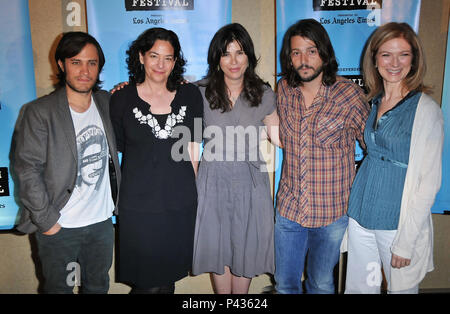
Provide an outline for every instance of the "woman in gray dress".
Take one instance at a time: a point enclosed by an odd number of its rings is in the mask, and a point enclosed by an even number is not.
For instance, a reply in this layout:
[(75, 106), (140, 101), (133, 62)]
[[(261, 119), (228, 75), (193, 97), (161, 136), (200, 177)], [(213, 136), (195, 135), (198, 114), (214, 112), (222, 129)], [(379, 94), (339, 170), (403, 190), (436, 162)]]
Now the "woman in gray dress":
[(234, 23), (222, 27), (215, 35), (210, 44), (208, 55), (208, 72), (205, 79), (198, 83), (204, 102), (204, 148), (197, 179), (198, 205), (195, 233), (193, 259), (193, 274), (212, 273), (214, 289), (216, 293), (237, 294), (247, 293), (252, 278), (261, 274), (274, 272), (274, 257), (273, 236), (274, 212), (269, 180), (264, 161), (260, 155), (259, 144), (263, 136), (268, 136), (274, 144), (279, 145), (278, 132), (279, 119), (276, 110), (275, 95), (268, 84), (264, 83), (255, 72), (257, 62), (252, 41), (247, 31), (240, 24)]

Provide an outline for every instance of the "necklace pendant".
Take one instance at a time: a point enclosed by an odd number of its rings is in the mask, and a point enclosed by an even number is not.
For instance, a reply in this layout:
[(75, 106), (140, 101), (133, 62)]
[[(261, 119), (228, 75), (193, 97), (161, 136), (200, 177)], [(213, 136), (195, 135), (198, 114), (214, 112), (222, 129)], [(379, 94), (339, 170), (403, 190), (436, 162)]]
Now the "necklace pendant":
[(147, 124), (151, 128), (152, 132), (156, 138), (161, 139), (166, 139), (172, 136), (173, 131), (173, 127), (178, 123), (182, 123), (186, 114), (186, 106), (182, 106), (179, 111), (177, 115), (173, 113), (168, 114), (165, 124), (163, 129), (159, 124), (158, 121), (152, 114), (144, 115), (142, 113), (137, 107), (133, 109), (134, 117), (142, 124)]
[(160, 130), (158, 133), (158, 136), (157, 137), (161, 139), (167, 139), (169, 136), (170, 135), (168, 131), (164, 130)]

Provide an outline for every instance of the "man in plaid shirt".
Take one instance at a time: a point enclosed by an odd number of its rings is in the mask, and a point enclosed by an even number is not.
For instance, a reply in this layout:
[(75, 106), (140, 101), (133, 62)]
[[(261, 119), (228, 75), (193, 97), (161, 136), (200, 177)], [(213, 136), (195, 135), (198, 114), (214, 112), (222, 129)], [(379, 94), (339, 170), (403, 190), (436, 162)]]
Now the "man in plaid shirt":
[(277, 93), (277, 104), (280, 121), (280, 138), (284, 150), (283, 169), (277, 197), (277, 208), (275, 230), (276, 289), (278, 293), (302, 293), (301, 279), (306, 259), (306, 280), (305, 285), (307, 293), (335, 293), (333, 270), (339, 260), (340, 246), (349, 219), (346, 214), (350, 189), (355, 173), (355, 162), (354, 155), (356, 138), (362, 145), (364, 125), (369, 113), (369, 105), (365, 100), (363, 91), (351, 81), (336, 75), (338, 67), (333, 48), (327, 33), (320, 23), (311, 19), (299, 21), (288, 29), (284, 37), (280, 58), (282, 71)]

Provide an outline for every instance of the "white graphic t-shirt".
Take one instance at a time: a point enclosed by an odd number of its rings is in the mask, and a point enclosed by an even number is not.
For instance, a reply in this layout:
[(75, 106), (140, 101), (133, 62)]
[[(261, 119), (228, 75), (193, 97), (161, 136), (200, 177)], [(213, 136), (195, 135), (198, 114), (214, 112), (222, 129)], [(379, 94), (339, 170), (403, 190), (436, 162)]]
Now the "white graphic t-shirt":
[(62, 227), (69, 228), (75, 228), (89, 225), (106, 220), (111, 217), (114, 207), (110, 189), (108, 156), (109, 152), (108, 145), (101, 118), (92, 97), (91, 104), (88, 110), (82, 113), (76, 112), (70, 109), (75, 130), (78, 155), (78, 172), (75, 186), (69, 201), (61, 211), (61, 216), (58, 222)]

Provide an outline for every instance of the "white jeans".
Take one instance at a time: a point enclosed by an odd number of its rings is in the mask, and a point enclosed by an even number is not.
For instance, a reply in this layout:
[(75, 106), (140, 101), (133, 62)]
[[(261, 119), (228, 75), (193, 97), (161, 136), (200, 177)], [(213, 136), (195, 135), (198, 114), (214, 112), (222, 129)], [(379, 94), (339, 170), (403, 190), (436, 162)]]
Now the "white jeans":
[[(389, 287), (390, 278), (391, 260), (392, 255), (391, 250), (391, 246), (397, 231), (395, 230), (368, 230), (358, 224), (354, 219), (350, 218), (348, 228), (348, 253), (345, 292), (349, 294), (361, 293), (366, 294), (379, 294), (382, 281), (381, 267), (383, 267), (384, 274)], [(410, 289), (392, 292), (388, 290), (388, 293), (395, 294), (418, 294), (418, 285)]]

